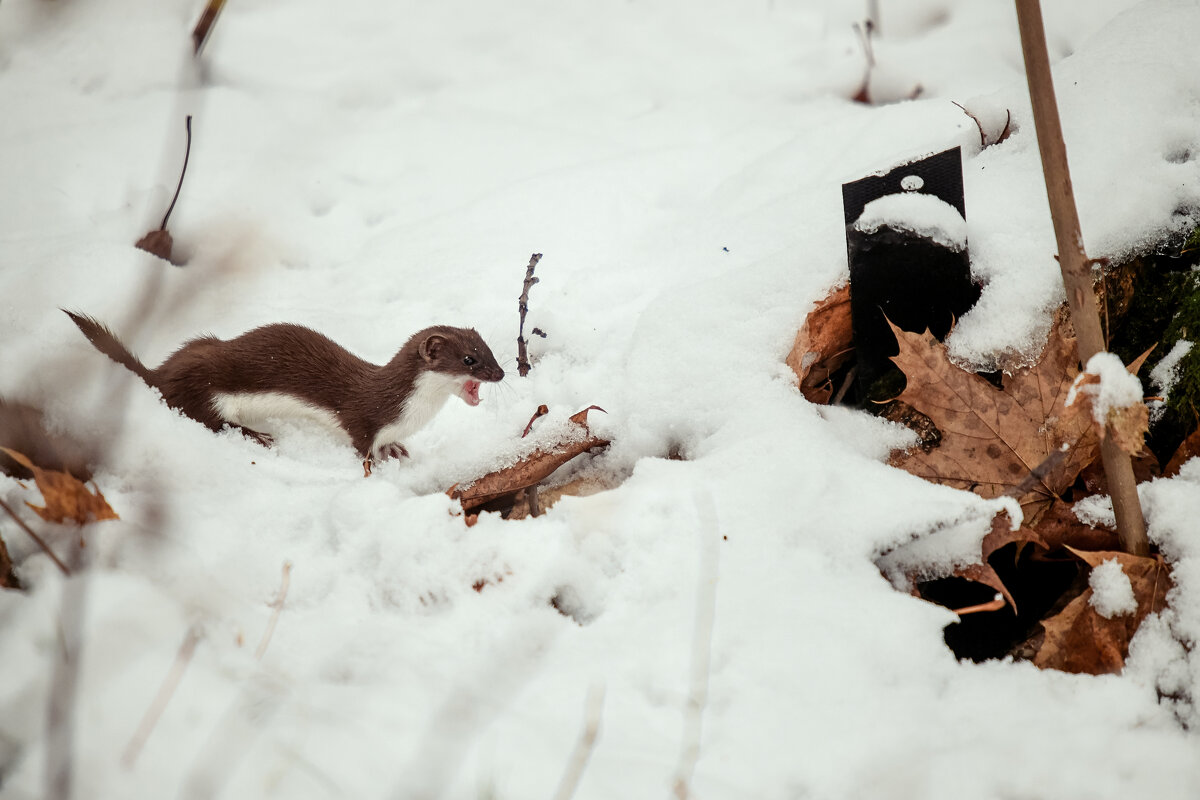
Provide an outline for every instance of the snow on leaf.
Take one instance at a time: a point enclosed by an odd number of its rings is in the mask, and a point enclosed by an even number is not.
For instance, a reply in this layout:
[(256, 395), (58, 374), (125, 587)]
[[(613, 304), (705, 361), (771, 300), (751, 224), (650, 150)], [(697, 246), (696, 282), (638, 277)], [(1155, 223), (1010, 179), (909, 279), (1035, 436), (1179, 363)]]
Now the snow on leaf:
[(1089, 360), (1086, 371), (1077, 376), (1068, 399), (1068, 405), (1079, 405), (1088, 410), (1094, 420), (1097, 436), (1109, 435), (1120, 449), (1132, 456), (1138, 456), (1144, 449), (1144, 440), (1149, 428), (1149, 410), (1142, 398), (1143, 394), (1141, 385), (1135, 375), (1149, 353), (1149, 349), (1126, 369), (1115, 355), (1105, 352), (1097, 353)]
[(587, 413), (593, 409), (600, 410), (597, 406), (591, 406), (570, 417), (569, 421), (580, 430), (581, 435), (571, 437), (555, 446), (544, 449), (538, 449), (511, 466), (495, 471), (464, 485), (457, 484), (446, 491), (449, 496), (460, 501), (463, 511), (468, 514), (484, 505), (512, 495), (528, 487), (535, 485), (576, 456), (594, 448), (608, 445), (609, 441), (591, 433), (587, 425)]
[(41, 492), (46, 506), (40, 507), (25, 503), (44, 520), (52, 522), (74, 522), (78, 524), (119, 518), (98, 489), (94, 493), (83, 483), (69, 473), (42, 469), (22, 454), (8, 448), (0, 448), (3, 452), (33, 473), (38, 488)]
[(1090, 415), (1064, 403), (1078, 370), (1075, 341), (1064, 333), (1064, 321), (1059, 317), (1051, 329), (1049, 340), (1038, 363), (1006, 378), (1002, 389), (950, 363), (944, 346), (928, 332), (913, 335), (893, 326), (900, 352), (892, 359), (907, 377), (907, 386), (898, 398), (928, 416), (943, 434), (940, 445), (928, 452), (913, 450), (894, 455), (891, 463), (927, 480), (972, 491), (988, 499), (1006, 494), (1016, 497), (1026, 511), (1026, 519), (1033, 519), (1070, 485), (1081, 470), (1098, 456), (1099, 440), (1092, 428)]
[(1073, 600), (1058, 614), (1043, 621), (1045, 636), (1033, 660), (1036, 666), (1076, 673), (1097, 674), (1116, 673), (1123, 668), (1130, 641), (1144, 618), (1149, 614), (1162, 610), (1166, 605), (1166, 594), (1173, 585), (1162, 557), (1138, 557), (1115, 551), (1089, 552), (1066, 548), (1094, 569), (1109, 560), (1115, 560), (1129, 580), (1137, 603), (1136, 612), (1104, 618), (1092, 603), (1093, 589), (1089, 588)]

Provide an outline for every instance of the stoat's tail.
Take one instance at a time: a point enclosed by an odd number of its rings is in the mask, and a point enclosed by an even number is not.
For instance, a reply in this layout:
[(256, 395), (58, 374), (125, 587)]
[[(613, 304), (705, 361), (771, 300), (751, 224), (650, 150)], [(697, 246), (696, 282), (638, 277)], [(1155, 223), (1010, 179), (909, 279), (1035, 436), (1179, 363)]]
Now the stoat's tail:
[(120, 342), (116, 335), (101, 323), (91, 317), (62, 309), (79, 328), (90, 342), (102, 353), (117, 363), (132, 371), (150, 386), (154, 386), (150, 370)]

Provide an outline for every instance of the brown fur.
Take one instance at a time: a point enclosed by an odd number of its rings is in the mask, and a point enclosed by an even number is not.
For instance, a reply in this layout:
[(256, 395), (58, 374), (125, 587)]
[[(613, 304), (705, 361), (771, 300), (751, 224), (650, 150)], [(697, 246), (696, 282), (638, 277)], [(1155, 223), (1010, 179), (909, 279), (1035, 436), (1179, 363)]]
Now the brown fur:
[[(299, 325), (279, 323), (262, 326), (227, 341), (206, 335), (188, 341), (157, 368), (149, 369), (121, 343), (117, 336), (94, 318), (65, 311), (94, 346), (111, 359), (128, 368), (161, 393), (167, 404), (216, 431), (227, 425), (212, 406), (215, 393), (282, 392), (332, 412), (349, 435), (356, 450), (367, 458), (376, 433), (398, 418), (419, 374), (427, 370), (487, 382), (499, 381), (505, 375), (486, 344), (475, 330), (437, 325), (414, 334), (387, 364), (381, 366), (365, 361), (318, 332)], [(244, 432), (263, 442), (263, 435), (243, 428)], [(475, 359), (473, 366), (462, 363), (467, 355)]]

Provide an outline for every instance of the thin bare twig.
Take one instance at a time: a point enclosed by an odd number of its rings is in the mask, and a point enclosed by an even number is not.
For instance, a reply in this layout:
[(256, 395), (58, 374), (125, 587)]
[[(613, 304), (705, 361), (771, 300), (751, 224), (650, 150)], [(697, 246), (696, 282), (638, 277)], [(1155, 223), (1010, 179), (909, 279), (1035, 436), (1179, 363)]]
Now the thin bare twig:
[(960, 617), (968, 614), (1001, 610), (1005, 607), (1006, 602), (1002, 594), (997, 593), (992, 600), (986, 603), (974, 605), (957, 609), (952, 609), (952, 612)]
[(541, 417), (548, 414), (548, 405), (542, 404), (537, 409), (529, 421), (522, 434), (522, 438), (526, 438), (533, 428), (534, 422)]
[(28, 534), (59, 568), (65, 576), (69, 576), (71, 571), (50, 548), (46, 542), (36, 533), (17, 515), (13, 509), (0, 499), (0, 508), (3, 508), (16, 523), (20, 527)]
[(869, 18), (862, 23), (854, 23), (853, 28), (859, 37), (865, 56), (865, 64), (863, 80), (860, 89), (852, 99), (857, 102), (871, 104), (869, 87), (871, 74), (876, 64), (872, 42), (872, 36), (875, 30), (875, 25), (873, 19)]
[(159, 226), (160, 230), (165, 230), (179, 196), (186, 173), (190, 157), (190, 152), (192, 141), (192, 115), (187, 115), (185, 119), (186, 145), (185, 143), (185, 156), (178, 181), (176, 189), (171, 202)]
[(290, 573), (292, 566), (291, 561), (285, 561), (282, 567), (281, 585), (275, 600), (271, 604), (273, 611), (256, 652), (255, 656), (256, 660), (261, 660), (269, 644), (286, 599), (290, 583)]
[(695, 499), (701, 525), (700, 560), (696, 604), (695, 625), (692, 644), (691, 687), (685, 713), (683, 741), (673, 789), (676, 800), (686, 800), (691, 796), (690, 785), (700, 753), (703, 715), (707, 700), (711, 657), (711, 646), (715, 619), (720, 535), (715, 506), (711, 495), (703, 495), (698, 492)]
[(587, 698), (584, 725), (579, 738), (568, 762), (567, 767), (554, 794), (554, 800), (568, 800), (573, 796), (592, 753), (599, 733), (605, 694), (604, 685), (591, 687)]
[[(1085, 365), (1092, 355), (1104, 350), (1105, 342), (1093, 286), (1092, 263), (1084, 248), (1049, 62), (1039, 0), (1016, 0), (1017, 15), (1035, 125), (1058, 251), (1060, 267), (1076, 334), (1079, 360)], [(1148, 539), (1130, 456), (1122, 451), (1109, 435), (1101, 440), (1101, 456), (1113, 504), (1119, 538), (1125, 552), (1142, 557), (1149, 554)]]
[(193, 655), (200, 636), (200, 629), (193, 624), (189, 629), (177, 652), (175, 660), (152, 702), (148, 707), (137, 729), (128, 744), (122, 757), (122, 765), (127, 769), (131, 769), (174, 693)]
[(528, 340), (524, 337), (524, 326), (528, 309), (528, 297), (531, 287), (540, 281), (534, 275), (534, 271), (543, 254), (533, 253), (528, 264), (523, 286), (523, 291), (519, 299), (519, 315), (518, 356), (517, 363), (519, 376), (526, 377), (531, 368), (528, 358), (527, 347)]

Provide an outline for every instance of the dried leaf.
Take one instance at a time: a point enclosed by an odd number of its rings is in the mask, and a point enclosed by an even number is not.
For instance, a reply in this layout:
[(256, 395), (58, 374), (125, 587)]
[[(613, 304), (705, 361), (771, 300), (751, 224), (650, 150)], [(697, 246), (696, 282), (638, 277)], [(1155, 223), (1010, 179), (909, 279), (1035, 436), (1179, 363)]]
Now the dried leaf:
[(1119, 537), (1116, 532), (1105, 528), (1093, 527), (1079, 520), (1069, 503), (1057, 502), (1037, 522), (1034, 527), (1046, 552), (1066, 547), (1084, 550), (1106, 551), (1120, 549)]
[(457, 484), (446, 492), (452, 498), (459, 499), (464, 512), (470, 512), (488, 503), (536, 484), (550, 475), (558, 468), (576, 456), (591, 449), (608, 445), (609, 441), (591, 433), (587, 425), (587, 415), (590, 410), (603, 410), (596, 406), (592, 406), (570, 417), (570, 422), (582, 429), (581, 434), (549, 450), (538, 449), (514, 465), (488, 474), (463, 487)]
[(1106, 433), (1120, 449), (1131, 456), (1136, 456), (1142, 452), (1145, 446), (1145, 437), (1149, 429), (1149, 410), (1143, 402), (1133, 406), (1118, 407), (1110, 408), (1107, 417)]
[(33, 473), (38, 488), (42, 494), (46, 507), (39, 507), (27, 502), (28, 506), (46, 521), (55, 522), (73, 521), (77, 524), (119, 518), (98, 489), (93, 493), (81, 482), (68, 473), (41, 469), (22, 454), (7, 448), (0, 448), (2, 452)]
[(1172, 477), (1178, 473), (1184, 464), (1192, 458), (1200, 455), (1200, 428), (1194, 431), (1181, 443), (1163, 471), (1163, 477)]
[(1099, 615), (1090, 603), (1093, 591), (1089, 588), (1073, 600), (1058, 614), (1044, 621), (1045, 637), (1034, 658), (1034, 664), (1040, 668), (1051, 668), (1073, 673), (1102, 674), (1119, 672), (1123, 668), (1130, 641), (1143, 620), (1148, 614), (1162, 610), (1166, 604), (1166, 595), (1172, 584), (1167, 568), (1161, 557), (1139, 557), (1116, 551), (1090, 552), (1067, 548), (1092, 568), (1110, 559), (1116, 559), (1131, 582), (1138, 605), (1135, 613), (1105, 618)]
[(812, 403), (827, 404), (834, 393), (831, 377), (853, 353), (849, 284), (833, 291), (809, 313), (797, 334), (792, 349), (785, 360), (797, 377), (802, 394)]
[[(988, 499), (1010, 493), (1026, 508), (1026, 519), (1032, 520), (1070, 486), (1081, 470), (1098, 456), (1099, 442), (1087, 415), (1064, 401), (1078, 371), (1074, 339), (1065, 336), (1061, 317), (1056, 320), (1038, 365), (1022, 370), (1007, 378), (1002, 389), (950, 363), (944, 346), (929, 333), (913, 334), (892, 326), (901, 352), (892, 359), (907, 376), (907, 386), (899, 398), (931, 418), (942, 434), (941, 444), (928, 452), (915, 450), (893, 455), (892, 464), (934, 482), (970, 490)], [(1029, 486), (1024, 485), (1031, 474), (1038, 478)]]
[(1000, 512), (993, 520), (992, 529), (984, 538), (981, 544), (981, 556), (986, 561), (996, 551), (1009, 544), (1015, 543), (1020, 546), (1034, 544), (1046, 550), (1046, 543), (1037, 531), (1025, 526), (1012, 531), (1011, 522), (1006, 512)]
[[(568, 496), (585, 497), (614, 488), (614, 481), (593, 475), (579, 478), (558, 486), (539, 488), (537, 494), (537, 505), (542, 513), (548, 510), (562, 498)], [(528, 504), (517, 503), (507, 517), (509, 521), (523, 519), (529, 516)]]

